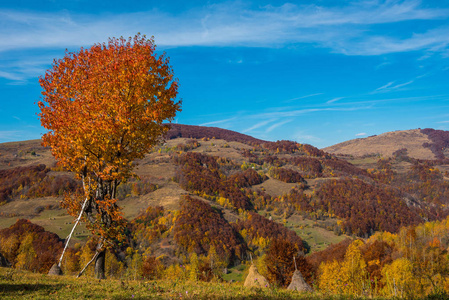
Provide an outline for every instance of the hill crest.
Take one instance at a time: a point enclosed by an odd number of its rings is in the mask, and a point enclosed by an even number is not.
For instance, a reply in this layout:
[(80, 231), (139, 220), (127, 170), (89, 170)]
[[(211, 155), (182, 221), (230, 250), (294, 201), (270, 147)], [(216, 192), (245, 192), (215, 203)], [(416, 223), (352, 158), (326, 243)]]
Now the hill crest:
[(436, 154), (432, 150), (431, 145), (436, 144), (428, 133), (442, 132), (437, 130), (429, 129), (424, 130), (418, 129), (411, 130), (405, 130), (389, 132), (364, 138), (360, 138), (347, 141), (322, 149), (324, 151), (334, 154), (345, 155), (349, 155), (358, 157), (372, 155), (379, 155), (385, 157), (393, 157), (396, 151), (406, 149), (407, 151), (407, 155), (413, 158), (424, 160), (434, 160), (438, 158)]

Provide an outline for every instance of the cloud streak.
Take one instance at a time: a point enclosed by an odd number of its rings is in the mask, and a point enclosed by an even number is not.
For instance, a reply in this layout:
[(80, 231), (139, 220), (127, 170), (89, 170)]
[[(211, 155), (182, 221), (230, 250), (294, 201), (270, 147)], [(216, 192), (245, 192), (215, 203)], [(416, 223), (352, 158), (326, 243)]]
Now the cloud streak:
[(66, 48), (91, 45), (96, 42), (104, 41), (107, 36), (133, 35), (138, 31), (156, 36), (157, 45), (174, 47), (185, 46), (227, 46), (269, 47), (293, 43), (308, 43), (331, 49), (336, 52), (351, 55), (376, 55), (395, 52), (410, 51), (438, 46), (443, 49), (447, 49), (449, 27), (428, 28), (424, 31), (416, 34), (411, 30), (404, 36), (393, 36), (379, 29), (373, 30), (374, 34), (368, 35), (365, 30), (375, 25), (411, 21), (443, 19), (449, 17), (449, 11), (445, 9), (429, 8), (421, 7), (420, 1), (368, 1), (336, 7), (326, 7), (315, 5), (300, 5), (286, 4), (279, 6), (267, 6), (254, 9), (240, 2), (228, 2), (193, 8), (176, 15), (154, 9), (147, 12), (94, 15), (71, 13), (41, 13), (0, 10), (1, 24), (4, 30), (0, 34), (0, 51), (37, 48), (58, 47)]
[(213, 125), (224, 124), (228, 123), (237, 119), (236, 117), (232, 117), (232, 118), (225, 119), (216, 121), (208, 122), (200, 124), (198, 125), (201, 126), (209, 126)]
[(274, 121), (275, 120), (265, 120), (260, 122), (259, 122), (246, 129), (245, 129), (241, 132), (244, 133), (250, 132), (254, 130), (264, 126)]
[(338, 98), (334, 98), (326, 102), (326, 104), (331, 104), (340, 100), (344, 98), (345, 97), (336, 97)]
[[(219, 47), (223, 46), (240, 47), (276, 47), (292, 45), (307, 45), (313, 49), (318, 47), (334, 53), (368, 56), (402, 52), (421, 51), (427, 53), (439, 53), (443, 56), (449, 54), (449, 26), (448, 21), (449, 9), (427, 8), (416, 0), (391, 0), (387, 1), (373, 0), (354, 2), (337, 6), (302, 5), (286, 4), (278, 6), (269, 5), (255, 8), (243, 2), (227, 2), (194, 7), (176, 14), (158, 9), (132, 13), (120, 13), (84, 14), (65, 11), (49, 13), (0, 9), (0, 61), (5, 57), (11, 57), (20, 50), (22, 56), (15, 66), (0, 66), (0, 77), (21, 84), (45, 70), (51, 60), (46, 60), (46, 64), (31, 65), (36, 58), (35, 50), (62, 49), (77, 49), (81, 47), (88, 47), (95, 43), (106, 42), (107, 37), (132, 36), (139, 32), (155, 37), (156, 44), (163, 48), (193, 46)], [(381, 24), (394, 25), (401, 22), (417, 22), (430, 20), (439, 22), (427, 22), (417, 30), (412, 26), (398, 33), (393, 30), (382, 29)], [(296, 98), (289, 101), (320, 95), (320, 93)]]
[(294, 120), (286, 120), (284, 121), (283, 121), (276, 123), (272, 125), (268, 128), (267, 127), (266, 133), (270, 133), (271, 132), (275, 129), (284, 125), (293, 121)]
[(395, 84), (395, 82), (390, 82), (376, 89), (373, 93), (387, 92), (391, 92), (392, 91), (397, 90), (405, 86), (412, 84), (414, 81), (415, 80), (411, 80), (403, 83)]

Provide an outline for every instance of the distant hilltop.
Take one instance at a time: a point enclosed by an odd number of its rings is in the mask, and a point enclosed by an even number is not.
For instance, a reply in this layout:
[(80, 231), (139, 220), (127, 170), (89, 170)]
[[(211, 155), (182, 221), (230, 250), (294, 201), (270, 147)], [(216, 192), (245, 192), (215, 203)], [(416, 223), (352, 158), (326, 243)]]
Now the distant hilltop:
[(170, 129), (166, 135), (166, 139), (183, 138), (196, 138), (194, 139), (209, 138), (222, 139), (230, 142), (232, 141), (246, 143), (267, 143), (267, 141), (262, 140), (243, 134), (233, 131), (216, 127), (209, 127), (190, 125), (174, 124), (170, 124)]
[(408, 130), (389, 132), (365, 138), (360, 138), (347, 141), (322, 149), (327, 152), (334, 154), (347, 155), (358, 157), (370, 155), (378, 155), (384, 157), (392, 157), (399, 154), (422, 160), (431, 160), (449, 158), (449, 131), (430, 129), (415, 129)]

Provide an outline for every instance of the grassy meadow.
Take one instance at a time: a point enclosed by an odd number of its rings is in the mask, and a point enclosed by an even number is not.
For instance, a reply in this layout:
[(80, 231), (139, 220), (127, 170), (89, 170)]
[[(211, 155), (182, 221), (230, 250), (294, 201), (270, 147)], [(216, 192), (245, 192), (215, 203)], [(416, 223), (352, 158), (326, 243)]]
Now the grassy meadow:
[(232, 283), (222, 282), (198, 282), (162, 280), (150, 281), (140, 281), (107, 279), (101, 281), (88, 277), (75, 278), (74, 276), (56, 276), (32, 273), (8, 268), (0, 268), (0, 299), (363, 299), (359, 298), (340, 296), (329, 296), (313, 293), (302, 293), (274, 288), (261, 289), (257, 288), (244, 288), (241, 282)]

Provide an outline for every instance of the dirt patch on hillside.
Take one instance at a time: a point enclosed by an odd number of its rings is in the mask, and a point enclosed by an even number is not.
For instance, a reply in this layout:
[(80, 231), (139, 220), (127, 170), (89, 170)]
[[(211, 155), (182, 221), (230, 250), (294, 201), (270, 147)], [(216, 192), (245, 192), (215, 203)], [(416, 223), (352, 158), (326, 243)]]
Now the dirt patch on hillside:
[(180, 196), (184, 195), (189, 193), (179, 187), (177, 183), (172, 182), (168, 182), (163, 186), (155, 191), (139, 197), (129, 197), (119, 203), (123, 206), (126, 217), (131, 219), (136, 217), (139, 213), (144, 211), (148, 206), (162, 206), (167, 209), (174, 210), (179, 209), (179, 204)]
[(17, 142), (0, 143), (0, 169), (9, 169), (21, 166), (28, 166), (33, 165), (44, 164), (50, 167), (55, 164), (55, 160), (51, 154), (50, 149), (46, 148), (41, 145), (41, 140), (33, 140)]
[(298, 185), (295, 183), (287, 183), (271, 178), (270, 178), (264, 182), (263, 183), (258, 185), (254, 185), (252, 188), (255, 190), (259, 190), (263, 188), (269, 195), (274, 196), (281, 196), (285, 194), (288, 194), (291, 190), (293, 188)]
[(29, 218), (33, 216), (39, 215), (41, 211), (42, 211), (47, 207), (59, 207), (59, 202), (63, 199), (54, 197), (42, 197), (44, 198), (26, 199), (17, 199), (13, 201), (7, 203), (1, 206), (0, 210), (1, 210), (2, 214), (7, 215), (14, 215), (18, 217), (24, 217)]

